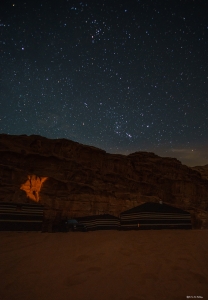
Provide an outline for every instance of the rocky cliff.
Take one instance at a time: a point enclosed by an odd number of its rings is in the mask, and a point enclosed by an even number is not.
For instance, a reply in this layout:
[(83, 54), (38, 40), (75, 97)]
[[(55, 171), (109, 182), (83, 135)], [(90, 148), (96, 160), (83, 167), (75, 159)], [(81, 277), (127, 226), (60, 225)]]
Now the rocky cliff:
[(198, 166), (192, 167), (192, 169), (197, 171), (201, 174), (202, 178), (208, 180), (208, 165), (204, 165), (206, 166)]
[(127, 156), (115, 154), (109, 154), (100, 149), (64, 139), (51, 140), (40, 136), (15, 136), (0, 134), (0, 201), (27, 202), (36, 202), (46, 205), (48, 217), (54, 217), (57, 212), (63, 216), (80, 216), (92, 214), (109, 213), (117, 216), (123, 211), (148, 201), (162, 201), (190, 211), (197, 226), (204, 228), (208, 227), (207, 217), (208, 205), (208, 182), (199, 172), (181, 164), (177, 159), (159, 157), (153, 153), (141, 152), (133, 153)]

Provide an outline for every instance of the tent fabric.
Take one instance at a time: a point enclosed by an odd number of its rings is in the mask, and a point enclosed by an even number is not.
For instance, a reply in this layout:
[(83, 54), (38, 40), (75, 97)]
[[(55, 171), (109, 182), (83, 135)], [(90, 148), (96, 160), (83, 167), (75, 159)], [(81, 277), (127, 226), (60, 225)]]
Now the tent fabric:
[(119, 225), (120, 225), (119, 218), (109, 214), (102, 214), (103, 215), (84, 216), (86, 217), (75, 218), (77, 219), (79, 223), (84, 224), (87, 228), (89, 230), (105, 230), (118, 229)]
[[(148, 202), (120, 213), (120, 219), (112, 215), (107, 214), (88, 216), (76, 218), (76, 219), (80, 224), (84, 224), (88, 230), (109, 230), (113, 229), (115, 230), (119, 229), (123, 230), (136, 229), (192, 229), (191, 218), (190, 213), (176, 207), (174, 207), (164, 203), (154, 203)], [(43, 218), (44, 206), (36, 204), (11, 203), (2, 202), (0, 205), (0, 231), (10, 231), (14, 230), (21, 231), (41, 231), (43, 224)]]
[(41, 205), (32, 204), (18, 203), (11, 203), (3, 202), (1, 203), (0, 204), (0, 231), (41, 231), (42, 227), (43, 217), (43, 206)]
[(168, 205), (164, 203), (154, 203), (148, 202), (141, 205), (123, 212), (120, 215), (120, 226), (122, 230), (135, 229), (192, 229), (191, 218), (190, 213), (178, 208)]
[(189, 215), (189, 213), (179, 208), (172, 206), (169, 205), (164, 203), (151, 202), (147, 202), (131, 209), (127, 210), (121, 213), (124, 214), (134, 213), (141, 212), (155, 212), (176, 213)]

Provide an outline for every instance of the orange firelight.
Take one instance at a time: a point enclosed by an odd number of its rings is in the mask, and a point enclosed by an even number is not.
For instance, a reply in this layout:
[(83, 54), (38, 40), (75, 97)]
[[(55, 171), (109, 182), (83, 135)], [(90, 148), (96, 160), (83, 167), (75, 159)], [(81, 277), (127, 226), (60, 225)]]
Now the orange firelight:
[(42, 185), (47, 179), (49, 177), (40, 177), (36, 175), (28, 175), (28, 180), (24, 183), (21, 185), (20, 189), (25, 191), (28, 197), (32, 200), (36, 202), (39, 202), (39, 193), (41, 189)]

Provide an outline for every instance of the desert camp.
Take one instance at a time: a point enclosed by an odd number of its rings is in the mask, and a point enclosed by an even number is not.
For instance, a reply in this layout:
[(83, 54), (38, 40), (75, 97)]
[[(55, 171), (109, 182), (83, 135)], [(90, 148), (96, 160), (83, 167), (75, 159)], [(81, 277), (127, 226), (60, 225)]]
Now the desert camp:
[(78, 218), (77, 219), (80, 223), (85, 225), (88, 229), (89, 230), (116, 230), (119, 228), (120, 224), (119, 218), (109, 214), (100, 214), (102, 215), (97, 215), (89, 216)]
[[(192, 229), (191, 217), (190, 213), (176, 207), (171, 206), (162, 202), (158, 203), (148, 202), (123, 212), (120, 214), (120, 218), (109, 214), (92, 215), (75, 218), (76, 222), (85, 226), (87, 230), (93, 231), (94, 230), (140, 230), (144, 229), (148, 230), (161, 229)], [(20, 204), (22, 203), (14, 204), (4, 202), (0, 206), (0, 231), (32, 231), (53, 232), (62, 231), (67, 232), (68, 230), (66, 224), (70, 218), (56, 220), (49, 220), (44, 218), (44, 206), (35, 204)]]
[(174, 207), (164, 203), (162, 201), (158, 203), (148, 202), (133, 208), (121, 213), (120, 218), (120, 223), (121, 229), (125, 230), (136, 229), (191, 229), (192, 227), (191, 221), (191, 217), (190, 213), (176, 207)]
[(43, 218), (43, 214), (44, 206), (36, 204), (16, 203), (1, 202), (0, 205), (0, 231), (40, 231), (42, 230)]

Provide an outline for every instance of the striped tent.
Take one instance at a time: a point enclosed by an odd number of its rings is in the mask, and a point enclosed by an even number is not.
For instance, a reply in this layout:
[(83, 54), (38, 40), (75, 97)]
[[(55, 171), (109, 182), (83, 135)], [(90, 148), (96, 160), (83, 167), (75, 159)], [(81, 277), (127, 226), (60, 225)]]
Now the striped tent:
[(43, 206), (34, 204), (16, 203), (1, 202), (0, 205), (0, 231), (41, 231), (42, 229), (43, 215)]
[(112, 215), (108, 214), (103, 214), (101, 215), (96, 215), (83, 217), (77, 218), (76, 219), (79, 223), (84, 224), (87, 228), (89, 230), (110, 230), (112, 229), (117, 230), (119, 226), (120, 223), (118, 218)]
[(122, 230), (137, 229), (192, 229), (191, 218), (190, 213), (183, 210), (166, 204), (161, 202), (159, 203), (154, 203), (148, 202), (141, 205), (125, 211), (120, 214), (120, 225)]

